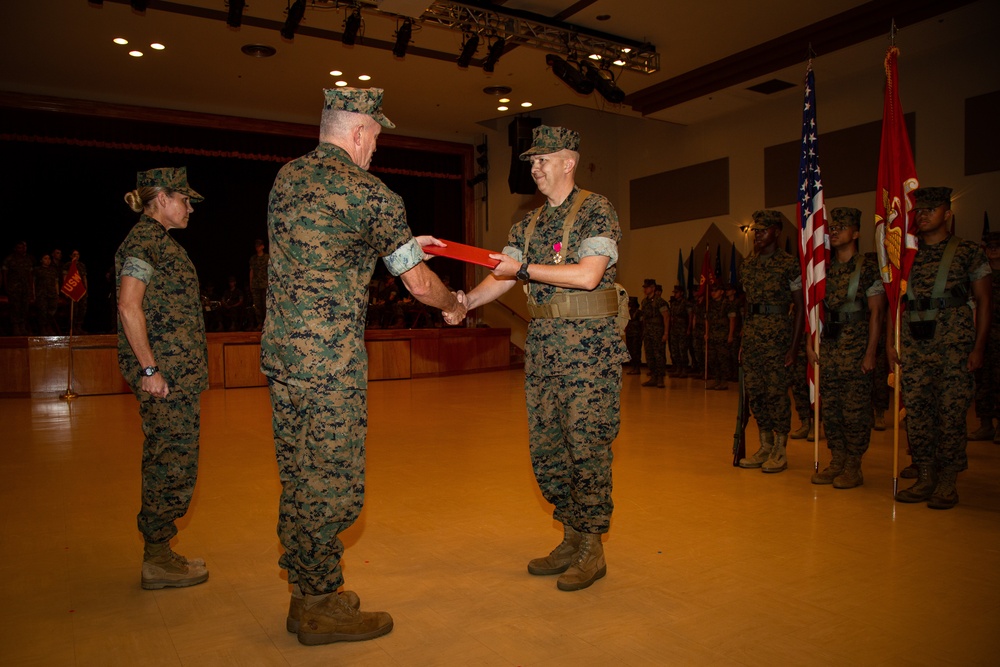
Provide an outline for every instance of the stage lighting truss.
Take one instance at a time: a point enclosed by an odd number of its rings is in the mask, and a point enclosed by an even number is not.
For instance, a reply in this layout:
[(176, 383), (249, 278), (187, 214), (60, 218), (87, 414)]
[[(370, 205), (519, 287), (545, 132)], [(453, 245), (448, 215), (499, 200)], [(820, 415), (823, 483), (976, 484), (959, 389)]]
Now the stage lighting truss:
[(348, 7), (402, 20), (411, 20), (413, 30), (426, 25), (452, 30), (466, 35), (486, 30), (504, 41), (496, 56), (519, 45), (561, 55), (572, 60), (578, 54), (612, 64), (623, 69), (649, 74), (660, 70), (660, 55), (652, 44), (609, 34), (560, 21), (526, 11), (505, 8), (501, 5), (487, 7), (480, 3), (464, 3), (451, 0), (429, 0), (425, 9), (417, 16), (404, 16), (383, 9), (392, 5), (384, 0), (309, 0), (309, 6), (318, 9), (330, 9)]

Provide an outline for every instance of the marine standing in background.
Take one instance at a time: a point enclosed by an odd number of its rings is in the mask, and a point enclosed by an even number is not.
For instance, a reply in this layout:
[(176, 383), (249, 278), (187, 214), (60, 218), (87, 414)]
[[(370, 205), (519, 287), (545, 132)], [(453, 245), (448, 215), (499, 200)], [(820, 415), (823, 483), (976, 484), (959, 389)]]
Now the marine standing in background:
[(198, 473), (200, 429), (200, 394), (208, 388), (207, 346), (197, 273), (184, 248), (169, 235), (170, 230), (187, 228), (193, 204), (204, 199), (188, 185), (186, 167), (154, 169), (138, 173), (136, 188), (124, 196), (129, 208), (142, 214), (115, 254), (118, 302), (118, 358), (120, 371), (136, 395), (145, 438), (142, 451), (142, 502), (137, 524), (145, 542), (141, 584), (144, 589), (191, 586), (205, 582), (209, 573), (202, 559), (189, 560), (171, 550), (170, 541), (177, 533), (176, 521), (188, 513)]
[(629, 297), (629, 321), (625, 331), (627, 348), (631, 359), (631, 367), (626, 373), (631, 375), (639, 374), (641, 370), (642, 349), (643, 341), (643, 328), (642, 311), (637, 297)]
[(691, 304), (684, 295), (684, 288), (680, 285), (675, 285), (669, 303), (669, 315), (668, 336), (671, 360), (671, 377), (686, 377), (690, 370), (689, 354), (691, 322)]
[(825, 316), (820, 348), (818, 356), (810, 345), (805, 345), (810, 363), (819, 363), (822, 392), (823, 420), (832, 460), (824, 470), (813, 475), (812, 484), (830, 484), (839, 489), (853, 488), (863, 484), (861, 460), (869, 445), (874, 418), (870, 401), (877, 350), (886, 308), (885, 291), (875, 253), (859, 254), (857, 246), (861, 222), (861, 210), (841, 207), (832, 209), (828, 228), (832, 256), (826, 270)]
[(262, 239), (254, 240), (255, 254), (249, 258), (249, 288), (255, 319), (255, 325), (258, 330), (262, 329), (266, 313), (266, 294), (268, 283), (268, 268), (269, 256), (265, 249), (265, 245)]
[(58, 298), (61, 284), (59, 275), (56, 268), (52, 264), (50, 254), (42, 255), (39, 266), (34, 268), (35, 290), (35, 301), (40, 334), (44, 336), (58, 335), (58, 329), (56, 324), (55, 317), (58, 306)]
[[(992, 311), (990, 331), (984, 358), (984, 365), (975, 372), (975, 413), (980, 422), (979, 428), (966, 437), (970, 440), (991, 440), (995, 443), (1000, 443), (1000, 430), (994, 423), (994, 419), (1000, 419), (1000, 279), (992, 279), (991, 299)], [(1000, 232), (986, 232), (983, 236), (984, 249), (993, 275), (1000, 271)]]
[(398, 275), (417, 300), (463, 318), (466, 310), (425, 264), (422, 246), (437, 241), (429, 237), (414, 238), (407, 224), (403, 199), (368, 171), (382, 127), (395, 127), (382, 112), (382, 89), (326, 89), (320, 125), (320, 143), (313, 151), (282, 166), (270, 192), (268, 222), (270, 255), (267, 310), (261, 342), (261, 371), (268, 377), (275, 448), (282, 488), (279, 506), (278, 535), (285, 552), (278, 558), (292, 588), (286, 627), (305, 645), (372, 639), (390, 632), (394, 622), (387, 612), (362, 612), (357, 594), (337, 591), (344, 583), (341, 562), (345, 546), (338, 536), (356, 521), (362, 509), (365, 492), (368, 369), (364, 335), (369, 284), (379, 257), (393, 275)]
[(725, 298), (724, 286), (720, 283), (716, 283), (712, 286), (708, 317), (708, 347), (710, 376), (716, 380), (708, 389), (713, 390), (728, 390), (727, 380), (731, 374), (730, 361), (730, 347), (734, 343), (737, 312), (735, 303)]
[(621, 367), (628, 359), (617, 321), (624, 297), (614, 285), (621, 232), (616, 212), (606, 197), (577, 188), (574, 178), (579, 161), (579, 134), (569, 129), (542, 125), (533, 130), (533, 146), (519, 157), (531, 162), (531, 175), (547, 202), (512, 227), (503, 254), (490, 255), (501, 262), (466, 298), (469, 310), (497, 299), (520, 281), (525, 285), (530, 316), (525, 349), (525, 385), (532, 466), (543, 497), (554, 506), (553, 518), (563, 526), (563, 540), (546, 557), (531, 559), (527, 568), (532, 575), (561, 575), (556, 583), (559, 590), (574, 591), (588, 587), (607, 573), (601, 536), (609, 530), (612, 512), (612, 445), (620, 426)]
[(656, 283), (654, 279), (645, 279), (643, 283), (644, 298), (641, 304), (643, 327), (643, 341), (649, 373), (649, 379), (641, 385), (665, 388), (664, 378), (666, 374), (666, 349), (667, 305), (663, 299), (655, 294)]
[(791, 418), (790, 400), (788, 394), (789, 374), (797, 355), (804, 324), (801, 271), (797, 260), (776, 245), (783, 224), (780, 212), (772, 210), (760, 210), (753, 213), (754, 254), (742, 263), (740, 274), (746, 297), (747, 318), (744, 325), (741, 358), (745, 373), (745, 385), (751, 408), (759, 428), (760, 448), (752, 456), (741, 459), (738, 464), (744, 468), (759, 468), (766, 473), (776, 473), (787, 469), (786, 448)]
[(980, 244), (960, 239), (952, 234), (951, 188), (923, 187), (914, 191), (913, 225), (920, 242), (909, 276), (900, 330), (899, 352), (895, 349), (893, 327), (887, 327), (887, 352), (890, 365), (900, 364), (902, 400), (907, 410), (907, 432), (912, 460), (917, 469), (917, 481), (911, 486), (896, 493), (895, 500), (906, 503), (926, 502), (932, 509), (951, 509), (959, 500), (956, 485), (957, 474), (969, 467), (966, 452), (966, 418), (974, 392), (973, 373), (983, 365), (991, 319), (991, 268)]
[(31, 335), (28, 318), (30, 304), (34, 299), (34, 260), (27, 252), (27, 242), (23, 240), (16, 242), (13, 253), (6, 257), (2, 266), (4, 288), (8, 297), (8, 304), (12, 327), (11, 335), (18, 336), (27, 336)]

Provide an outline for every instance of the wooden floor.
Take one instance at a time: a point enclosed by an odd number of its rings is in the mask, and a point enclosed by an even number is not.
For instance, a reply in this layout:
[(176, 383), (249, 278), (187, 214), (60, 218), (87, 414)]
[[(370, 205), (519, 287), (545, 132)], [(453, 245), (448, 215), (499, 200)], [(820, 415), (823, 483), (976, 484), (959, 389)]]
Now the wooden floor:
[(697, 380), (674, 380), (666, 390), (639, 387), (640, 376), (626, 376), (614, 467), (616, 513), (605, 543), (609, 575), (584, 592), (559, 592), (553, 578), (528, 576), (525, 562), (548, 552), (561, 537), (534, 483), (527, 455), (522, 372), (502, 372), (371, 384), (367, 501), (360, 521), (346, 533), (345, 577), (366, 608), (388, 610), (396, 620), (392, 634), (373, 641), (305, 648), (283, 628), (289, 592), (277, 566), (276, 510), (279, 488), (272, 448), (266, 388), (212, 390), (203, 394), (201, 471), (194, 502), (174, 546), (182, 554), (206, 558), (212, 578), (191, 589), (144, 591), (138, 587), (142, 545), (135, 527), (141, 438), (135, 400), (128, 395), (88, 397), (74, 401), (5, 399), (0, 408), (0, 665), (493, 665), (497, 666), (714, 665), (997, 665), (1000, 642), (1000, 445), (970, 442), (970, 470), (959, 476), (960, 505), (948, 512), (892, 502), (891, 432), (874, 434), (861, 489), (843, 490), (811, 485), (812, 445), (798, 440), (789, 447), (790, 470), (774, 476), (730, 467), (735, 392), (706, 392)]

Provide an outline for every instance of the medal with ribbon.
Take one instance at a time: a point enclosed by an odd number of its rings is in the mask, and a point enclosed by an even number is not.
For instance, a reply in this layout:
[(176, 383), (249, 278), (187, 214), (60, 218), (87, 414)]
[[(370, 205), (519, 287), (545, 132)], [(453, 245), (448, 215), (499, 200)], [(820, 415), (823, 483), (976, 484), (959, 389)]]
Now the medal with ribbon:
[(563, 261), (563, 257), (560, 253), (561, 249), (561, 242), (555, 242), (552, 247), (554, 253), (552, 259), (555, 264), (559, 264)]

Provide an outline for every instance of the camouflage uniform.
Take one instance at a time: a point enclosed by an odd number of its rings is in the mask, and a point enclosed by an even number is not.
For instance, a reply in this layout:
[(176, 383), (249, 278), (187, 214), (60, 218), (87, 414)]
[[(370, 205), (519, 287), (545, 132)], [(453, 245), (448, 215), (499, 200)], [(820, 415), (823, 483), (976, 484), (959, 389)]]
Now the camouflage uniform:
[(693, 362), (692, 372), (695, 377), (702, 379), (705, 373), (706, 351), (706, 342), (705, 338), (706, 330), (706, 308), (705, 297), (698, 297), (692, 304), (691, 333), (689, 337), (690, 348), (692, 352)]
[[(612, 494), (612, 443), (618, 434), (622, 364), (629, 359), (614, 317), (590, 319), (533, 318), (528, 327), (525, 355), (525, 377), (531, 459), (537, 482), (546, 501), (554, 505), (554, 520), (584, 533), (607, 533), (613, 508)], [(613, 287), (616, 275), (617, 245), (621, 235), (617, 215), (607, 198), (593, 193), (587, 197), (574, 222), (567, 247), (562, 249), (565, 264), (577, 264), (582, 256), (607, 255), (610, 261), (596, 290)], [(528, 247), (528, 257), (523, 256), (525, 232), (533, 212), (511, 229), (504, 253), (519, 261), (540, 264), (554, 264), (552, 247), (563, 240), (563, 221), (581, 191), (576, 187), (559, 207), (544, 205)], [(530, 297), (538, 304), (547, 304), (558, 291), (552, 284), (530, 283)]]
[(641, 303), (642, 323), (642, 345), (645, 351), (650, 376), (653, 380), (663, 378), (666, 374), (666, 351), (663, 339), (665, 332), (663, 316), (664, 309), (668, 308), (667, 302), (654, 294), (643, 298)]
[[(962, 306), (938, 308), (935, 330), (931, 339), (915, 340), (905, 315), (901, 323), (901, 357), (904, 365), (901, 375), (902, 399), (907, 407), (907, 429), (913, 463), (917, 465), (932, 465), (939, 471), (961, 472), (967, 468), (966, 443), (966, 417), (973, 395), (973, 374), (967, 371), (967, 360), (974, 346), (976, 333), (971, 307)], [(945, 295), (957, 287), (971, 297), (970, 283), (989, 275), (991, 271), (983, 250), (979, 244), (964, 240), (959, 243), (948, 271)], [(932, 293), (940, 261), (947, 245), (947, 240), (933, 245), (920, 244), (911, 269), (907, 286), (907, 298), (928, 298)], [(907, 302), (907, 311), (914, 308)]]
[(267, 312), (261, 342), (261, 370), (269, 379), (276, 453), (282, 487), (277, 531), (285, 552), (278, 561), (292, 584), (299, 584), (304, 593), (318, 595), (333, 592), (344, 583), (340, 563), (344, 547), (338, 535), (352, 525), (361, 513), (365, 487), (365, 441), (367, 426), (367, 359), (364, 336), (369, 284), (379, 255), (394, 276), (405, 272), (421, 262), (424, 254), (407, 225), (403, 200), (373, 175), (356, 165), (344, 150), (330, 143), (321, 143), (314, 151), (283, 166), (270, 193), (268, 228), (270, 255)]
[(731, 375), (729, 341), (730, 324), (737, 315), (735, 303), (723, 299), (711, 300), (709, 307), (708, 318), (709, 329), (708, 335), (709, 373), (716, 380), (716, 384), (724, 384)]
[(992, 315), (991, 326), (984, 359), (984, 365), (975, 372), (975, 414), (982, 422), (989, 422), (994, 419), (1000, 418), (1000, 406), (998, 406), (998, 393), (1000, 393), (1000, 280), (994, 279), (992, 283)]
[(789, 385), (796, 414), (802, 424), (808, 426), (813, 416), (810, 402), (807, 371), (808, 363), (804, 345), (799, 348), (798, 353), (792, 366), (789, 370)]
[(127, 339), (120, 320), (118, 327), (118, 356), (120, 371), (137, 396), (144, 435), (142, 462), (142, 503), (137, 525), (148, 543), (167, 543), (177, 532), (175, 522), (187, 512), (196, 482), (198, 467), (200, 420), (200, 393), (208, 388), (207, 346), (197, 273), (186, 252), (155, 219), (143, 214), (116, 252), (115, 261), (118, 291), (126, 275), (146, 284), (143, 303), (148, 339), (157, 364), (170, 389), (166, 398), (154, 397), (141, 389), (141, 369)]
[(57, 269), (50, 264), (49, 266), (41, 265), (34, 268), (35, 290), (35, 301), (39, 327), (41, 335), (56, 335), (58, 332), (55, 321), (55, 317), (58, 306), (58, 300), (60, 288), (60, 277)]
[[(885, 293), (875, 253), (857, 254), (849, 261), (842, 263), (831, 261), (827, 267), (825, 307), (827, 323), (820, 345), (820, 353), (823, 420), (826, 429), (827, 443), (831, 451), (841, 450), (847, 455), (860, 457), (867, 451), (874, 419), (870, 404), (872, 373), (863, 373), (861, 366), (868, 346), (869, 324), (868, 297)], [(862, 318), (838, 325), (828, 323), (836, 316), (835, 311), (847, 305), (848, 288), (858, 262), (862, 265), (856, 301), (862, 303)], [(833, 337), (834, 327), (840, 328), (839, 336)]]
[(262, 256), (252, 255), (249, 260), (249, 266), (252, 276), (249, 287), (257, 326), (261, 327), (265, 319), (266, 307), (266, 294), (268, 283), (268, 270), (269, 254), (265, 252)]
[(3, 270), (12, 328), (12, 334), (16, 336), (29, 336), (31, 332), (28, 321), (28, 313), (32, 295), (34, 262), (32, 256), (13, 253), (3, 261)]
[(670, 327), (668, 339), (672, 369), (673, 373), (685, 373), (689, 368), (689, 344), (690, 338), (688, 332), (691, 310), (691, 303), (683, 296), (677, 297), (672, 296), (669, 303), (670, 313)]
[(643, 338), (643, 330), (644, 331), (641, 307), (635, 307), (634, 311), (630, 313), (630, 319), (626, 327), (626, 344), (629, 355), (631, 359), (631, 364), (633, 369), (629, 374), (635, 374), (639, 373), (641, 366)]
[[(791, 311), (793, 300), (792, 292), (801, 289), (801, 272), (797, 260), (780, 248), (768, 256), (754, 255), (744, 261), (740, 268), (741, 281), (746, 295), (747, 315), (744, 325), (742, 345), (742, 361), (745, 371), (745, 385), (749, 398), (751, 409), (761, 431), (773, 431), (779, 434), (787, 434), (790, 429), (791, 412), (788, 392), (790, 371), (784, 365), (785, 356), (792, 342), (793, 322)], [(770, 307), (781, 312), (766, 313), (754, 312), (761, 307)]]

